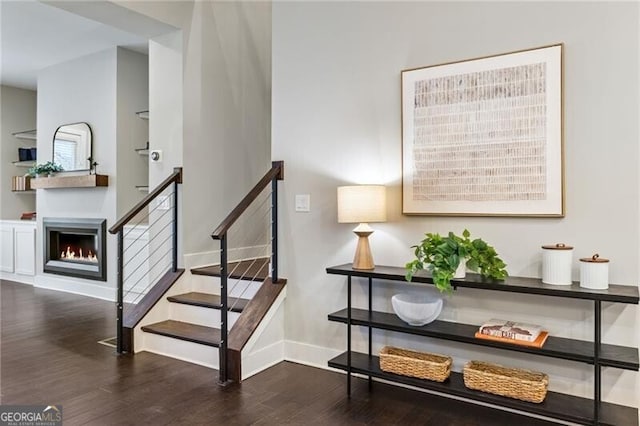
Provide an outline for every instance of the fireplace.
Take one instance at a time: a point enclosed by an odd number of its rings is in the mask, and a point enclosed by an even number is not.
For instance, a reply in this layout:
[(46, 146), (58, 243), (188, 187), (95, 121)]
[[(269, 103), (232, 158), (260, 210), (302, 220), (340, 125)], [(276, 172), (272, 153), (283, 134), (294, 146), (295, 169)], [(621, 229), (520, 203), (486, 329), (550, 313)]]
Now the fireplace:
[(101, 281), (106, 281), (106, 219), (99, 219), (43, 218), (44, 236), (44, 272)]

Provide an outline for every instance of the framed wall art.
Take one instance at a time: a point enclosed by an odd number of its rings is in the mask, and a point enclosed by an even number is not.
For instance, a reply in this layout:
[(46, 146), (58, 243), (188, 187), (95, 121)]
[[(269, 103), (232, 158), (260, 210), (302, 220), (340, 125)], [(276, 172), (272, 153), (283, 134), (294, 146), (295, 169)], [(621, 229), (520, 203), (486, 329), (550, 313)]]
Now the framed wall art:
[(563, 135), (563, 98), (562, 94), (563, 64), (562, 43), (556, 45), (402, 71), (403, 213), (448, 216), (525, 216), (564, 217)]

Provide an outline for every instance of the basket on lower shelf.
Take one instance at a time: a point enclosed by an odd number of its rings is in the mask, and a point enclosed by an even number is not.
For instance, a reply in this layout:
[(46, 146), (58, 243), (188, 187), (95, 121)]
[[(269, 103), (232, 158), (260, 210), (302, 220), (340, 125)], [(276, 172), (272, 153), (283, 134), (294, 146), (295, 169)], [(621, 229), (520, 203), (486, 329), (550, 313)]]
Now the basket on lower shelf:
[(388, 346), (384, 346), (380, 353), (380, 367), (383, 371), (401, 375), (420, 378), (439, 382), (443, 382), (449, 377), (452, 363), (452, 358), (447, 356), (435, 354), (414, 351)]
[(549, 380), (547, 374), (522, 369), (510, 368), (479, 361), (469, 361), (464, 367), (463, 373), (465, 386), (468, 388), (485, 392), (521, 400), (529, 402), (540, 403), (545, 399)]

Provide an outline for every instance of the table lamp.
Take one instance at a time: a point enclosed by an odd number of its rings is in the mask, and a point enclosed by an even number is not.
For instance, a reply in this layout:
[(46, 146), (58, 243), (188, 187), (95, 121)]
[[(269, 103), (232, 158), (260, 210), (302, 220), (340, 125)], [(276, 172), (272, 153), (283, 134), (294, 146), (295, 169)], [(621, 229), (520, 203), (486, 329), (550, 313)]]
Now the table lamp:
[(382, 222), (386, 221), (386, 188), (381, 185), (360, 185), (356, 186), (348, 186), (338, 187), (337, 191), (338, 199), (338, 223), (360, 223), (353, 231), (358, 237), (358, 243), (353, 263), (353, 269), (364, 270), (370, 270), (374, 269), (374, 264), (368, 239), (369, 235), (373, 234), (373, 229), (367, 224), (371, 222)]

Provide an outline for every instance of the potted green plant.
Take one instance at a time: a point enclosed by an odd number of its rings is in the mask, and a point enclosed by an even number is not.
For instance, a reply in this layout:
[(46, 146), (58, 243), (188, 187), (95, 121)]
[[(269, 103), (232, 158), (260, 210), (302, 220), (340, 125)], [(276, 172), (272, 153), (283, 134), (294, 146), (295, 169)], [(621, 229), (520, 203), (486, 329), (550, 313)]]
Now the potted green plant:
[(503, 279), (507, 276), (506, 265), (499, 257), (495, 249), (480, 238), (471, 240), (469, 231), (465, 229), (461, 237), (451, 232), (446, 236), (442, 236), (436, 233), (425, 233), (426, 237), (417, 246), (412, 246), (415, 250), (415, 259), (406, 264), (406, 280), (411, 281), (414, 274), (419, 271), (425, 269), (431, 272), (434, 284), (442, 292), (450, 292), (452, 288), (450, 282), (461, 262), (468, 268), (486, 277), (497, 279)]
[(29, 169), (28, 174), (32, 177), (36, 177), (53, 175), (54, 173), (63, 171), (63, 167), (51, 161), (49, 161), (43, 164), (39, 164), (35, 165)]

